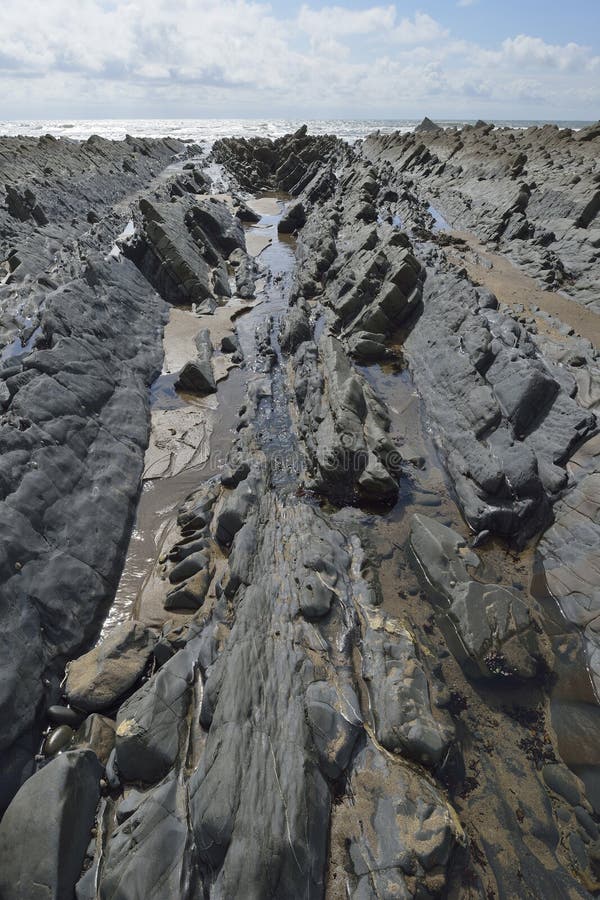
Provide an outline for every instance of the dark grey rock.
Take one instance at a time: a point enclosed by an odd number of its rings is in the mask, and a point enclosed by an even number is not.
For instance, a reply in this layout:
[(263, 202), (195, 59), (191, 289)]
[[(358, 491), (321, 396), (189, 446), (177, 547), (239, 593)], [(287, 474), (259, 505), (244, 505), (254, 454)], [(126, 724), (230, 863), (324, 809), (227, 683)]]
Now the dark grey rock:
[(289, 353), (293, 352), (305, 341), (311, 340), (312, 334), (309, 317), (309, 309), (305, 303), (299, 302), (291, 308), (282, 325), (280, 336), (280, 346), (283, 351)]
[(473, 580), (469, 575), (466, 565), (479, 566), (479, 560), (472, 550), (468, 550), (466, 542), (458, 533), (434, 520), (414, 514), (411, 525), (411, 547), (427, 579), (438, 594), (449, 602), (449, 613), (469, 654), (477, 665), (479, 676), (486, 678), (534, 677), (537, 673), (544, 655), (544, 646), (538, 633), (539, 629), (531, 615), (525, 598), (516, 590), (496, 584), (486, 584)]
[[(205, 750), (190, 783), (190, 812), (202, 875), (213, 883), (213, 891), (228, 896), (243, 877), (247, 896), (295, 896), (318, 897), (323, 895), (331, 796), (326, 777), (336, 777), (349, 759), (359, 730), (358, 703), (349, 675), (349, 646), (340, 636), (336, 651), (324, 635), (345, 633), (343, 605), (350, 600), (349, 557), (343, 536), (333, 531), (308, 505), (286, 502), (267, 492), (256, 514), (258, 543), (246, 561), (249, 567), (247, 588), (240, 578), (235, 596), (236, 619), (222, 651), (206, 674), (201, 721), (208, 732)], [(301, 572), (319, 572), (336, 591), (328, 618), (310, 622), (299, 614), (304, 592)], [(249, 523), (235, 537), (233, 556), (243, 533), (249, 538)]]
[(120, 775), (126, 781), (158, 782), (174, 764), (178, 756), (195, 668), (195, 661), (190, 651), (186, 649), (178, 652), (145, 684), (121, 706), (117, 718), (116, 743), (116, 761)]
[(434, 767), (442, 762), (454, 737), (454, 729), (450, 720), (441, 716), (436, 719), (432, 711), (428, 681), (423, 665), (419, 659), (415, 639), (399, 620), (372, 606), (361, 604), (360, 611), (362, 638), (362, 675), (368, 687), (377, 740), (387, 750), (415, 760), (426, 766)]
[(115, 722), (111, 719), (94, 712), (85, 719), (73, 737), (72, 742), (72, 747), (78, 749), (88, 749), (93, 751), (102, 765), (106, 766), (115, 744)]
[(280, 220), (277, 227), (280, 234), (290, 234), (302, 228), (306, 221), (306, 211), (301, 201), (289, 206)]
[[(357, 900), (379, 897), (427, 897), (442, 893), (447, 881), (448, 871), (454, 850), (466, 841), (457, 817), (441, 792), (415, 770), (390, 759), (368, 739), (354, 758), (350, 772), (348, 796), (336, 807), (332, 827), (332, 841), (344, 842), (346, 855), (345, 866), (348, 873), (348, 895)], [(354, 803), (359, 797), (363, 813), (358, 817)]]
[(230, 545), (237, 532), (241, 529), (257, 502), (257, 490), (259, 486), (259, 477), (254, 473), (250, 473), (244, 480), (240, 481), (234, 489), (224, 498), (220, 507), (215, 512), (215, 537), (220, 544), (226, 546)]
[(318, 349), (312, 341), (301, 344), (294, 360), (295, 393), (300, 412), (300, 432), (308, 459), (311, 486), (331, 494), (350, 497), (355, 493), (377, 501), (390, 502), (398, 493), (397, 481), (389, 470), (399, 455), (388, 434), (390, 422), (384, 407), (362, 377), (353, 367), (337, 339), (326, 333), (321, 338)]
[(0, 824), (0, 895), (7, 900), (59, 900), (73, 896), (94, 822), (99, 795), (99, 783), (102, 769), (95, 755), (89, 751), (71, 751), (58, 756), (26, 782), (11, 803)]
[(204, 395), (216, 392), (217, 388), (212, 367), (212, 354), (213, 350), (208, 329), (204, 329), (196, 336), (197, 358), (186, 363), (179, 374), (176, 386), (182, 390)]
[(439, 125), (426, 116), (414, 129), (414, 133), (431, 132), (438, 132), (443, 130)]
[(135, 802), (129, 805), (127, 799), (120, 804), (116, 814), (122, 821), (112, 835), (107, 855), (103, 863), (99, 885), (98, 896), (103, 900), (135, 900), (142, 897), (154, 900), (186, 896), (192, 874), (190, 866), (191, 842), (187, 820), (185, 788), (174, 778), (170, 778), (144, 795), (135, 792)]
[(44, 742), (42, 750), (45, 756), (50, 757), (54, 756), (66, 748), (70, 743), (74, 735), (73, 729), (69, 726), (63, 724), (51, 730)]
[(218, 265), (220, 257), (197, 240), (201, 236), (195, 232), (193, 213), (196, 208), (192, 202), (184, 199), (174, 203), (159, 203), (145, 199), (140, 200), (140, 208), (143, 218), (142, 227), (139, 233), (124, 243), (123, 252), (133, 260), (143, 274), (166, 301), (179, 304), (195, 304), (204, 311), (212, 312), (217, 304), (211, 284), (211, 273), (213, 265)]
[(201, 201), (193, 208), (192, 215), (194, 223), (202, 229), (225, 256), (237, 249), (245, 250), (245, 241), (243, 228), (239, 219), (231, 214), (226, 205), (215, 198)]
[(67, 706), (56, 705), (48, 708), (47, 715), (49, 721), (57, 725), (65, 724), (71, 727), (76, 728), (80, 725), (85, 717), (84, 713)]

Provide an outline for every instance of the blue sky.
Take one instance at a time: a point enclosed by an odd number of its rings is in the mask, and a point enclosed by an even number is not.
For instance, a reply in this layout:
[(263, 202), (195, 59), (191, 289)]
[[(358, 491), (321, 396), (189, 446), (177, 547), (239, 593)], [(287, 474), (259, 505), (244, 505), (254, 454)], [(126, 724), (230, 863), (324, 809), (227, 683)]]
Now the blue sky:
[(440, 118), (600, 119), (600, 0), (572, 0), (568, 4), (527, 0), (427, 0), (420, 2), (294, 2), (247, 0), (48, 0), (3, 0), (0, 47), (0, 118), (192, 117), (399, 118), (427, 115)]
[[(572, 41), (590, 45), (600, 53), (600, 0), (571, 0), (567, 3), (556, 0), (479, 0), (461, 6), (452, 0), (424, 0), (420, 3), (403, 1), (394, 4), (400, 16), (410, 16), (419, 11), (427, 13), (463, 38), (487, 46), (493, 46), (500, 39), (522, 33), (541, 37), (550, 43), (557, 44)], [(304, 4), (316, 10), (336, 4), (322, 3), (285, 2), (278, 0), (270, 4), (280, 18), (298, 12)], [(338, 4), (348, 10), (364, 10), (376, 6), (392, 5), (385, 2), (371, 3), (360, 0), (351, 0)]]

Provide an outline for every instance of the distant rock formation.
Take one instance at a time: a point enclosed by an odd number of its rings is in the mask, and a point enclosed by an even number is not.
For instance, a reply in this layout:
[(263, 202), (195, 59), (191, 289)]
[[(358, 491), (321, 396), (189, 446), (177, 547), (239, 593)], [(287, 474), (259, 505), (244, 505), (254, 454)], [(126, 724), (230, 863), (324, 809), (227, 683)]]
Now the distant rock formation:
[(420, 124), (415, 127), (414, 131), (415, 133), (428, 132), (435, 132), (444, 130), (439, 125), (426, 116), (421, 122)]

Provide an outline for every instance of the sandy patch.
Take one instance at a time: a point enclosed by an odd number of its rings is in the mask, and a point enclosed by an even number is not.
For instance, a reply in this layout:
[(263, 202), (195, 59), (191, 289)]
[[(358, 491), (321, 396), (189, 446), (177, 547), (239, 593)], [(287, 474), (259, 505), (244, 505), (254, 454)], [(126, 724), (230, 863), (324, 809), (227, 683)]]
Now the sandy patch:
[(575, 333), (590, 340), (596, 348), (600, 348), (600, 316), (563, 294), (541, 289), (535, 280), (518, 269), (506, 256), (489, 250), (483, 245), (470, 232), (452, 231), (453, 235), (464, 240), (468, 246), (468, 251), (457, 247), (447, 247), (446, 252), (449, 260), (465, 268), (472, 279), (490, 289), (498, 297), (499, 301), (509, 306), (522, 305), (535, 320), (541, 332), (552, 334), (552, 328), (543, 316), (537, 315), (530, 307), (537, 306), (573, 329)]

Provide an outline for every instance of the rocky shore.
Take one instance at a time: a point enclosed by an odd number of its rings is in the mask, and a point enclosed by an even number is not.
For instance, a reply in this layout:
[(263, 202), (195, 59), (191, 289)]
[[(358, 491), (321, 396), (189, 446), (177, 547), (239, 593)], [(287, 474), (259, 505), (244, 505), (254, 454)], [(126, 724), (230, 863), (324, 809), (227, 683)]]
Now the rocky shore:
[(600, 892), (600, 479), (598, 334), (600, 129), (440, 129), (427, 119), (414, 135), (372, 135), (353, 149), (333, 136), (312, 137), (305, 128), (278, 140), (221, 139), (207, 156), (194, 144), (169, 140), (0, 139), (5, 198), (0, 213), (2, 274), (0, 650), (0, 895), (1, 899), (153, 900), (217, 898), (584, 898)]

